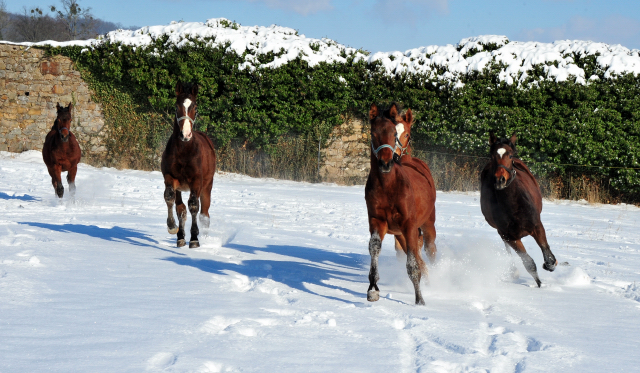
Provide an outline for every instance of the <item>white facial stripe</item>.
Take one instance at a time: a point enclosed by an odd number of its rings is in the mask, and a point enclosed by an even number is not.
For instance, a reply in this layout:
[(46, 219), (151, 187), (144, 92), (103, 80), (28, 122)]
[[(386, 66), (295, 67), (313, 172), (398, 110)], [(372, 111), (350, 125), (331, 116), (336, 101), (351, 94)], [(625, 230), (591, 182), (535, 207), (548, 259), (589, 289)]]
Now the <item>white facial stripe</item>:
[[(191, 120), (187, 119), (185, 119), (182, 132), (184, 137), (189, 137), (191, 133)], [(183, 104), (185, 111), (185, 116), (188, 116), (188, 109), (192, 103), (192, 101), (188, 98), (184, 100)]]
[(498, 155), (499, 153), (500, 158), (502, 158), (502, 156), (506, 153), (506, 149), (505, 148), (501, 148), (497, 150)]
[(402, 123), (398, 123), (396, 126), (397, 135), (398, 139), (400, 139), (402, 134), (403, 134), (404, 130), (404, 124)]

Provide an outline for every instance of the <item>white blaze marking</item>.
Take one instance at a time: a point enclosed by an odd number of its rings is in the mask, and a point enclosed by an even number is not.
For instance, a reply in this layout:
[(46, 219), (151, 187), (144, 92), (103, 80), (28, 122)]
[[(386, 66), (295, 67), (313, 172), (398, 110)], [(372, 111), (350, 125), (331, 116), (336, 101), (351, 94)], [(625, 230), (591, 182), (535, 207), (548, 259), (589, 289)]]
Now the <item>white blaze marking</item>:
[[(191, 135), (191, 120), (189, 119), (185, 119), (184, 122), (182, 133), (185, 138), (189, 138)], [(187, 98), (183, 103), (183, 104), (185, 111), (185, 116), (189, 117), (188, 116), (188, 109), (192, 102), (191, 100)]]
[(497, 152), (500, 156), (501, 159), (502, 157), (506, 152), (506, 149), (502, 148), (501, 148), (497, 150)]
[(403, 134), (404, 130), (404, 124), (402, 123), (400, 123), (396, 125), (397, 136), (399, 140), (400, 139), (402, 134)]

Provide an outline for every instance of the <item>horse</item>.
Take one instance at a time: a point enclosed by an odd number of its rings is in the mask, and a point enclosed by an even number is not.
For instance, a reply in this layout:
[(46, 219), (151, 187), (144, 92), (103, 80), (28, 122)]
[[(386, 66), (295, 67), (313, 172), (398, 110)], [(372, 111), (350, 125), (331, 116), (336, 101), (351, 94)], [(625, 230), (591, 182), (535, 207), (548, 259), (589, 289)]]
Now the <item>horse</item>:
[(82, 153), (75, 135), (70, 131), (72, 119), (72, 114), (73, 104), (70, 102), (66, 108), (57, 103), (57, 116), (51, 129), (46, 136), (42, 151), (43, 160), (47, 167), (57, 197), (62, 198), (64, 194), (64, 189), (61, 178), (61, 172), (67, 172), (67, 181), (69, 185), (69, 189), (72, 196), (75, 194), (75, 179), (77, 172), (77, 166), (81, 159)]
[(542, 251), (544, 259), (543, 269), (553, 272), (558, 263), (548, 244), (545, 230), (540, 218), (540, 214), (542, 210), (542, 198), (539, 185), (529, 169), (524, 162), (516, 157), (516, 145), (517, 137), (514, 133), (510, 139), (503, 138), (499, 139), (491, 132), (489, 141), (490, 151), (490, 161), (484, 168), (480, 175), (481, 193), (481, 209), (485, 219), (491, 227), (495, 228), (502, 239), (508, 252), (510, 247), (519, 255), (526, 269), (534, 279), (539, 288), (541, 284), (535, 262), (528, 254), (520, 239), (531, 234)]
[(426, 175), (418, 169), (422, 168), (409, 155), (400, 156), (397, 151), (400, 144), (398, 134), (402, 137), (404, 129), (412, 123), (413, 117), (410, 110), (403, 116), (399, 116), (396, 104), (392, 104), (388, 110), (382, 111), (374, 104), (370, 107), (369, 115), (371, 130), (371, 166), (365, 189), (365, 197), (367, 208), (370, 234), (369, 249), (371, 260), (367, 301), (379, 301), (379, 289), (376, 283), (379, 279), (378, 260), (382, 242), (387, 233), (394, 235), (407, 256), (406, 269), (415, 291), (415, 304), (425, 305), (420, 289), (420, 282), (422, 275), (427, 275), (427, 268), (421, 256), (421, 246), (426, 246), (429, 259), (435, 261), (436, 248), (435, 243), (435, 187), (430, 174)]
[[(204, 228), (208, 228), (210, 223), (209, 209), (211, 201), (211, 192), (216, 166), (216, 155), (212, 140), (205, 134), (194, 129), (197, 113), (197, 103), (198, 85), (178, 82), (176, 86), (176, 113), (173, 122), (173, 131), (167, 143), (161, 159), (161, 169), (165, 183), (164, 197), (168, 210), (167, 227), (170, 234), (177, 234), (177, 248), (186, 245), (185, 237), (186, 207), (182, 199), (181, 192), (189, 192), (188, 207), (192, 217), (191, 233), (189, 248), (196, 248), (200, 246), (198, 238), (199, 231), (196, 216), (200, 211), (200, 223)], [(174, 205), (180, 226), (176, 226), (172, 209)]]

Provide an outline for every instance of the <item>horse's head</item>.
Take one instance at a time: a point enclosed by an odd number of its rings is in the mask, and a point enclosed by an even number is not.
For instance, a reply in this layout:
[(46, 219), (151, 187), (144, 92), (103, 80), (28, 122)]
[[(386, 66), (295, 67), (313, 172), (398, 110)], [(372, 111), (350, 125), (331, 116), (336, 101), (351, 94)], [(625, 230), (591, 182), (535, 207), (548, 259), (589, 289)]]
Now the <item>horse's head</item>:
[(402, 152), (401, 144), (398, 138), (399, 132), (402, 136), (407, 124), (402, 122), (402, 118), (398, 114), (398, 110), (395, 102), (388, 110), (380, 111), (376, 105), (372, 103), (369, 113), (371, 128), (371, 136), (372, 156), (377, 159), (380, 172), (385, 173), (389, 173), (393, 167), (393, 163), (399, 163)]
[(410, 153), (410, 149), (409, 145), (411, 132), (411, 128), (414, 118), (411, 109), (407, 109), (407, 110), (403, 115), (395, 117), (398, 124), (396, 126), (397, 133), (397, 137), (399, 142), (399, 147), (394, 152), (400, 156)]
[(71, 102), (66, 108), (57, 103), (57, 117), (54, 123), (54, 128), (58, 133), (60, 137), (63, 142), (67, 142), (69, 138), (71, 122), (72, 120), (72, 111), (73, 105)]
[(176, 124), (180, 140), (185, 141), (190, 141), (193, 135), (193, 129), (197, 113), (196, 99), (198, 91), (198, 84), (183, 84), (179, 81), (176, 87)]
[(495, 180), (494, 185), (495, 189), (500, 190), (504, 189), (512, 183), (516, 176), (516, 172), (513, 166), (513, 158), (516, 154), (516, 149), (515, 145), (517, 138), (515, 134), (512, 135), (510, 139), (503, 138), (499, 139), (491, 132), (489, 141), (490, 147), (490, 152), (491, 162), (493, 166)]

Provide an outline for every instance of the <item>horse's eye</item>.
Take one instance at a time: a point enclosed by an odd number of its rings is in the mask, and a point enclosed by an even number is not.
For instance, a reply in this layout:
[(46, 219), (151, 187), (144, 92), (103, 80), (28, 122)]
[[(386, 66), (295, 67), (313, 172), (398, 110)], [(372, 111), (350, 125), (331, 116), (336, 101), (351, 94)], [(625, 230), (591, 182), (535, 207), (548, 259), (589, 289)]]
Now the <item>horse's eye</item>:
[(513, 157), (513, 155), (510, 155), (509, 158), (512, 159)]

